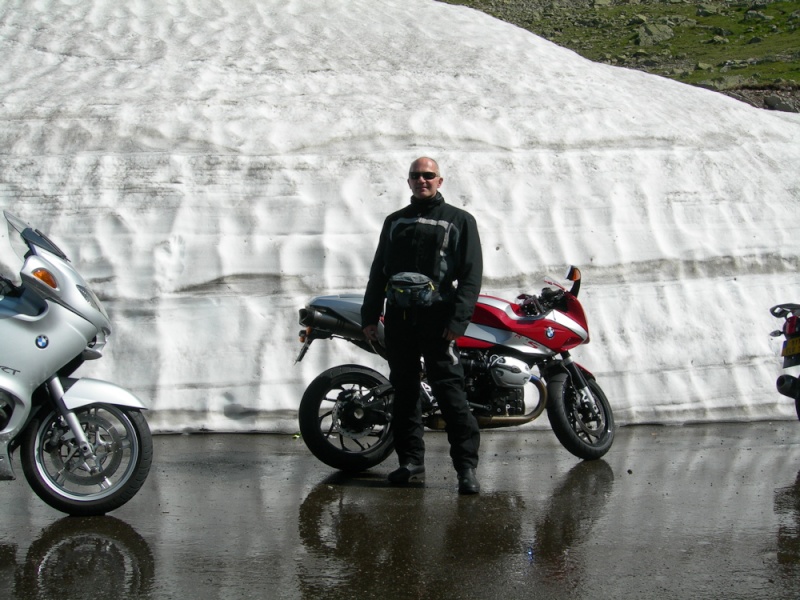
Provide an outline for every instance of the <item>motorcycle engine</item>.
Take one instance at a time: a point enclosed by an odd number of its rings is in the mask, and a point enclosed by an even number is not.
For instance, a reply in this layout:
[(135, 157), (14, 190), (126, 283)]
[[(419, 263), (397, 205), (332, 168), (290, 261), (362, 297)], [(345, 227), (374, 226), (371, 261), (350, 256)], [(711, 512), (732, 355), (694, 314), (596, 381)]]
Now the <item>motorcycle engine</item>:
[(530, 369), (527, 364), (520, 360), (505, 356), (494, 356), (490, 358), (489, 369), (493, 380), (498, 387), (507, 388), (522, 388), (531, 379), (532, 375)]
[(461, 361), (465, 367), (465, 376), (466, 390), (469, 402), (483, 408), (477, 408), (476, 412), (488, 415), (515, 416), (525, 414), (524, 387), (532, 377), (530, 369), (523, 361), (507, 356), (487, 356), (478, 354)]

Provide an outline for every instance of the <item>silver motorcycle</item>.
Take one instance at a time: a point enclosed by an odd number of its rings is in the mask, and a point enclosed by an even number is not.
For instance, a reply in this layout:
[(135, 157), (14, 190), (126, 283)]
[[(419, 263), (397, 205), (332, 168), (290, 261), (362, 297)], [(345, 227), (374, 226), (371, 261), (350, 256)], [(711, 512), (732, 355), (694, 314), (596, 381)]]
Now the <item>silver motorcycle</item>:
[(35, 493), (51, 507), (71, 515), (87, 516), (104, 514), (120, 507), (134, 496), (145, 482), (151, 465), (153, 452), (151, 432), (141, 411), (147, 408), (134, 394), (110, 382), (71, 376), (85, 361), (100, 358), (112, 330), (109, 318), (100, 301), (63, 252), (46, 235), (4, 210), (11, 244), (24, 261), (20, 271), (20, 285), (0, 275), (0, 480), (16, 479), (10, 457), (17, 452), (26, 479)]

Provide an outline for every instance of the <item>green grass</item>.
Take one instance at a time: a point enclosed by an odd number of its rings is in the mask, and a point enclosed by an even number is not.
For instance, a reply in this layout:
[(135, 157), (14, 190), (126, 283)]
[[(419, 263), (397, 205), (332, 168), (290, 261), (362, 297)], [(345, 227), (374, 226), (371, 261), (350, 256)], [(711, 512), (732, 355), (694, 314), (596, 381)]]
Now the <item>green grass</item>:
[[(728, 3), (720, 0), (692, 3), (671, 3), (648, 0), (638, 4), (599, 4), (591, 6), (589, 1), (573, 0), (572, 6), (545, 5), (542, 0), (440, 0), (448, 3), (468, 6), (519, 26), (595, 61), (635, 68), (692, 84), (713, 85), (720, 87), (800, 87), (800, 1)], [(642, 45), (637, 32), (644, 23), (669, 26), (674, 36), (654, 45)]]

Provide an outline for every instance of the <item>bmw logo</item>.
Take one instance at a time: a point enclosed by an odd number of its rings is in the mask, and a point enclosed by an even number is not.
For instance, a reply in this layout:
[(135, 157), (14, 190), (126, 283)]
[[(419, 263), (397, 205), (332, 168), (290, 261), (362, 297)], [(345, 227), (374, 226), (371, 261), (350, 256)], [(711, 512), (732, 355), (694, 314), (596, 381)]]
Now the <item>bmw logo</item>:
[(555, 333), (554, 329), (551, 327), (547, 327), (545, 331), (546, 336), (548, 339), (552, 339), (554, 337)]
[(41, 335), (36, 338), (36, 346), (41, 349), (44, 349), (48, 347), (49, 343), (49, 339), (45, 335)]

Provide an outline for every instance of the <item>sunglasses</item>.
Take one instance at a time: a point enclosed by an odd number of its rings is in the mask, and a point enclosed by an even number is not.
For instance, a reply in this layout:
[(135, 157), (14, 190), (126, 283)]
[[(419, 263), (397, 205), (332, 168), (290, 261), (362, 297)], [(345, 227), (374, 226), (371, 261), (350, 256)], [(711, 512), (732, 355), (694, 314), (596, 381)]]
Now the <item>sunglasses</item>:
[(439, 176), (433, 172), (420, 172), (414, 171), (409, 173), (409, 180), (416, 180), (420, 177), (426, 180), (432, 180)]

